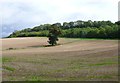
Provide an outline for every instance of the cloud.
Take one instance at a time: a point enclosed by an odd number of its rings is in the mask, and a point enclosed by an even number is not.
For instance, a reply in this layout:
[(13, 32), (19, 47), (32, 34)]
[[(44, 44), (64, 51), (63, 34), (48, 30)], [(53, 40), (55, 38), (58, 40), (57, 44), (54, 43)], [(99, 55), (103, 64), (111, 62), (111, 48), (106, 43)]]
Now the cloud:
[[(0, 21), (0, 25), (6, 25), (8, 29), (10, 25), (11, 26), (14, 27), (14, 31), (16, 29), (20, 29), (28, 27), (32, 27), (38, 25), (46, 23), (50, 23), (61, 22), (61, 23), (66, 21), (81, 20), (110, 20), (113, 22), (117, 21), (118, 19), (118, 7), (117, 9), (118, 1), (120, 0), (0, 0), (0, 11), (1, 9), (2, 13), (0, 13), (0, 19), (3, 19), (1, 20)], [(5, 30), (4, 31), (5, 33)]]

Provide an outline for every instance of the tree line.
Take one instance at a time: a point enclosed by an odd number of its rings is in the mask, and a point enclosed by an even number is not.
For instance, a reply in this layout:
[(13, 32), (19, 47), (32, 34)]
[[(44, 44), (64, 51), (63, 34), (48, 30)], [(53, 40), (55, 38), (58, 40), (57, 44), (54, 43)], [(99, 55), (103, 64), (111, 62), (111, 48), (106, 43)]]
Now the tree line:
[(8, 38), (15, 37), (48, 37), (49, 33), (49, 32), (51, 29), (52, 27), (53, 29), (53, 25), (59, 28), (61, 31), (60, 37), (78, 38), (109, 38), (113, 39), (116, 38), (116, 39), (120, 38), (119, 34), (120, 30), (120, 21), (118, 21), (114, 23), (113, 23), (110, 21), (90, 21), (92, 20), (85, 21), (77, 20), (79, 21), (69, 22), (64, 22), (63, 24), (59, 23), (49, 24), (45, 24), (33, 27), (34, 28), (27, 28), (19, 31), (15, 31), (7, 37), (10, 37)]

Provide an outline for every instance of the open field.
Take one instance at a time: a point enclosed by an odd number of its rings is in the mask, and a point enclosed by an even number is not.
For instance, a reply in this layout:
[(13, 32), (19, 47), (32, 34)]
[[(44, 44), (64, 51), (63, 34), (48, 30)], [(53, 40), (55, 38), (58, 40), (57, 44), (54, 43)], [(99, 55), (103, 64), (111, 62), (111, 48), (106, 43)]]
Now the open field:
[(19, 38), (1, 39), (3, 44), (2, 45), (3, 49), (2, 50), (3, 56), (2, 60), (3, 64), (3, 74), (2, 72), (3, 77), (3, 81), (15, 80), (34, 81), (84, 81), (118, 81), (118, 41), (116, 40), (108, 40), (88, 39), (76, 39), (64, 38), (60, 38), (59, 45), (51, 47), (52, 46), (46, 46), (48, 45), (47, 40), (47, 38), (41, 37), (36, 37), (32, 38), (28, 37), (29, 38)]

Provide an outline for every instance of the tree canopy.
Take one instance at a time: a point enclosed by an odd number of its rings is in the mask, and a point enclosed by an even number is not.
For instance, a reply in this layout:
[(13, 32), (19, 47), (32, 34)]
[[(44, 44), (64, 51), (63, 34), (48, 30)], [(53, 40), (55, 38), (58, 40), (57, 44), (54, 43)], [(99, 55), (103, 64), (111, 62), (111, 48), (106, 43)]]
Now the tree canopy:
[(52, 33), (55, 32), (53, 33), (57, 35), (58, 33), (59, 35), (59, 31), (56, 31), (58, 30), (54, 27), (59, 27), (61, 30), (62, 34), (60, 34), (60, 37), (64, 37), (77, 38), (112, 38), (112, 39), (116, 38), (120, 38), (119, 34), (120, 30), (120, 21), (118, 21), (114, 23), (113, 23), (110, 21), (95, 21), (87, 20), (89, 21), (76, 20), (78, 21), (64, 22), (62, 23), (64, 24), (59, 23), (49, 24), (45, 24), (33, 27), (34, 28), (28, 28), (18, 31), (13, 32), (13, 33), (8, 36), (9, 38), (12, 37), (46, 37), (50, 34), (48, 33)]
[(48, 34), (49, 42), (48, 40), (49, 44), (54, 45), (58, 44), (57, 43), (56, 41), (58, 41), (58, 37), (61, 33), (61, 31), (59, 27), (60, 26), (54, 25), (53, 24), (49, 30), (49, 36)]

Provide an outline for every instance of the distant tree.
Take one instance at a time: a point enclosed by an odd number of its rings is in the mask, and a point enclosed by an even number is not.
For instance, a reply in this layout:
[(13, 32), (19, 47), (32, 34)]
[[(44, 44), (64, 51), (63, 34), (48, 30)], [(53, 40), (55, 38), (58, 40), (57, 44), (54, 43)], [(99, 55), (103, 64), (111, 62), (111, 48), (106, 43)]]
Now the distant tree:
[(99, 33), (99, 38), (107, 38), (107, 34), (105, 30), (106, 29), (101, 27), (99, 30), (100, 30)]
[(58, 38), (58, 37), (61, 33), (61, 31), (59, 27), (53, 24), (49, 30), (49, 35), (48, 36), (49, 40), (48, 43), (52, 45), (52, 46), (57, 44)]
[(69, 24), (70, 28), (74, 28), (74, 22), (69, 22)]
[(55, 23), (52, 25), (59, 27), (63, 26), (60, 24), (62, 23)]
[(69, 29), (70, 27), (69, 23), (65, 22), (63, 24), (63, 29)]
[(116, 21), (118, 22), (115, 22), (115, 24), (120, 25), (120, 21)]

